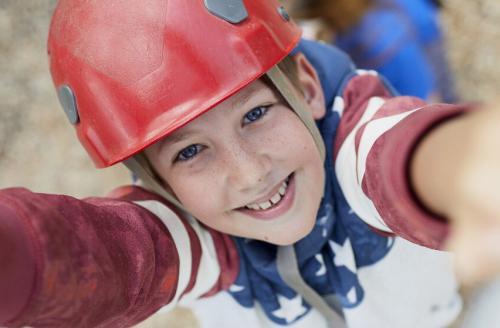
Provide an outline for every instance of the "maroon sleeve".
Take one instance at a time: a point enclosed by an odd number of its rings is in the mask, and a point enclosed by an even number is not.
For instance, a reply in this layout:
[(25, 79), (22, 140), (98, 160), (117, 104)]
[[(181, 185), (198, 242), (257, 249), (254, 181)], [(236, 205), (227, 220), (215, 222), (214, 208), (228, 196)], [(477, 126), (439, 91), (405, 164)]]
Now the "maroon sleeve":
[(0, 203), (0, 324), (7, 322), (12, 319), (23, 310), (34, 288), (37, 264), (36, 266), (35, 250), (32, 241), (30, 227), (16, 217), (15, 213), (9, 208)]
[[(441, 249), (447, 236), (449, 227), (445, 218), (440, 217), (426, 209), (416, 196), (410, 183), (409, 170), (409, 164), (413, 153), (420, 140), (433, 128), (440, 124), (440, 123), (463, 113), (465, 107), (450, 105), (428, 105), (402, 120), (397, 126), (391, 129), (378, 138), (368, 155), (366, 167), (366, 173), (362, 183), (363, 190), (367, 196), (371, 198), (378, 211), (383, 217), (384, 221), (394, 233), (412, 242), (434, 249)], [(392, 106), (398, 106), (397, 101), (388, 101), (382, 109), (388, 109)]]
[(472, 109), (472, 106), (465, 106), (438, 104), (427, 104), (421, 100), (413, 97), (391, 97), (378, 76), (371, 74), (357, 75), (347, 83), (335, 108), (342, 114), (336, 137), (334, 150), (336, 175), (346, 198), (352, 208), (362, 220), (383, 233), (393, 233), (417, 244), (436, 249), (441, 249), (448, 232), (448, 225), (446, 220), (428, 211), (418, 199), (412, 189), (408, 169), (415, 148), (428, 132), (443, 122)]
[[(129, 201), (106, 198), (96, 198), (81, 200), (66, 196), (33, 193), (25, 189), (15, 189), (0, 190), (0, 259), (2, 266), (0, 273), (0, 326), (17, 327), (24, 326), (47, 327), (119, 327), (130, 326), (145, 319), (170, 301), (175, 295), (179, 269), (179, 255), (170, 233), (159, 219), (149, 211)], [(192, 250), (199, 253), (194, 233), (186, 226), (193, 244)], [(191, 254), (195, 269), (200, 256)]]

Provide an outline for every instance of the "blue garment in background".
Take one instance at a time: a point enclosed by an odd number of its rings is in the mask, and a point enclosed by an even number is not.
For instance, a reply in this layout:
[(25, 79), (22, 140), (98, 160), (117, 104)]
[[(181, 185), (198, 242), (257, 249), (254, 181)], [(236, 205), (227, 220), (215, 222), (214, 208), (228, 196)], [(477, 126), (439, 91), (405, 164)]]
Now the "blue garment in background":
[(437, 95), (445, 102), (457, 102), (451, 76), (445, 56), (443, 41), (438, 19), (438, 8), (429, 0), (376, 0), (374, 7), (369, 10), (358, 24), (347, 30), (337, 35), (335, 44), (350, 55), (359, 68), (376, 70), (387, 78), (402, 95), (411, 95), (426, 99), (433, 95)]

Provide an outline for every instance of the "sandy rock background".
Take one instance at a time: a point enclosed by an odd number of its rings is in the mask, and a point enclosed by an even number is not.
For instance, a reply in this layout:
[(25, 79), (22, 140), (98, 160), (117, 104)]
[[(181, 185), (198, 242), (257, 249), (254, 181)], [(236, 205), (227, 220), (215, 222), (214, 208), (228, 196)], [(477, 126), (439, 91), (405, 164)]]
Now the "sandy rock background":
[(39, 192), (66, 193), (77, 196), (102, 195), (115, 185), (128, 182), (128, 172), (120, 166), (106, 170), (94, 170), (93, 165), (79, 145), (73, 130), (58, 103), (48, 72), (48, 63), (45, 46), (50, 16), (56, 0), (0, 0), (0, 180), (0, 187), (14, 186), (25, 186)]
[[(77, 196), (102, 195), (115, 185), (129, 182), (127, 170), (119, 166), (104, 170), (96, 170), (79, 145), (72, 129), (58, 104), (48, 73), (45, 45), (50, 15), (57, 0), (0, 0), (0, 187), (25, 186), (39, 192), (66, 193)], [(499, 95), (500, 67), (497, 60), (500, 55), (500, 2), (496, 0), (448, 0), (443, 15), (443, 23), (447, 37), (450, 59), (462, 100), (486, 100)]]
[(500, 1), (496, 0), (448, 0), (444, 2), (446, 6), (442, 16), (443, 26), (447, 40), (449, 60), (455, 75), (458, 90), (463, 101), (483, 101), (500, 97)]
[[(39, 192), (64, 193), (79, 197), (104, 194), (115, 186), (129, 182), (129, 173), (120, 165), (104, 170), (96, 170), (78, 143), (73, 131), (57, 101), (48, 72), (45, 45), (50, 15), (57, 0), (0, 0), (0, 188), (12, 186), (24, 186)], [(448, 0), (443, 15), (443, 24), (447, 38), (450, 59), (462, 99), (468, 101), (486, 100), (499, 95), (500, 67), (500, 0)], [(170, 320), (169, 327), (184, 327), (195, 326), (194, 320), (184, 310), (175, 315), (161, 320)], [(160, 321), (152, 321), (151, 325), (158, 326)]]

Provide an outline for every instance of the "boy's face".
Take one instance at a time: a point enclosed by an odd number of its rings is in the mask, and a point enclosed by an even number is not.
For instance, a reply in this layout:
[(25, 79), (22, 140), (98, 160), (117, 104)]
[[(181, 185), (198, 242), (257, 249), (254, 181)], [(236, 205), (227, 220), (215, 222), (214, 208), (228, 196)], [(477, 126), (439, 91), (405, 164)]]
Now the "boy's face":
[[(257, 80), (230, 98), (147, 149), (146, 154), (154, 168), (189, 212), (206, 225), (219, 231), (238, 236), (267, 241), (276, 244), (290, 244), (305, 236), (312, 229), (323, 193), (324, 179), (323, 164), (311, 134), (297, 116), (274, 90), (261, 81)], [(305, 85), (304, 92), (314, 118), (318, 119), (324, 115), (323, 95), (315, 74), (304, 57), (299, 57), (298, 64), (300, 81)]]

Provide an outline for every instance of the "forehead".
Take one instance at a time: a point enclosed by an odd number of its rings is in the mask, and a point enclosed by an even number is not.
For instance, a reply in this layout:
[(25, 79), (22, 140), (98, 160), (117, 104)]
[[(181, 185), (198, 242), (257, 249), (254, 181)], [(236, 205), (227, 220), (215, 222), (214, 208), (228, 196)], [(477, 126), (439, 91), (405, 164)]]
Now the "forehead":
[(272, 84), (268, 79), (264, 78), (260, 78), (250, 84), (232, 96), (221, 103), (221, 105), (230, 104), (234, 105), (243, 104), (249, 101), (252, 97), (256, 96), (277, 95), (275, 89)]

